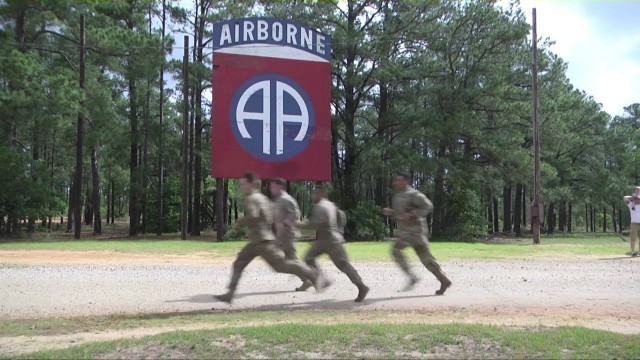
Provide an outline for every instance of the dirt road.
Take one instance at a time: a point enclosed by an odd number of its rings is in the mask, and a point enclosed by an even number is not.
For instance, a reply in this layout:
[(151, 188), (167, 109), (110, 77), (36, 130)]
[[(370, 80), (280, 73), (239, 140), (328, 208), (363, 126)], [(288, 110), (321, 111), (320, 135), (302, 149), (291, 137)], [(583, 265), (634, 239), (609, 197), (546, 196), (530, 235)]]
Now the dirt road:
[[(118, 255), (121, 261), (115, 263), (102, 256), (90, 261), (53, 261), (48, 265), (36, 265), (28, 259), (28, 251), (22, 256), (0, 256), (0, 287), (0, 318), (24, 318), (102, 314), (175, 312), (212, 309), (293, 310), (297, 309), (414, 310), (465, 310), (490, 317), (499, 314), (511, 314), (516, 317), (541, 316), (550, 319), (592, 319), (602, 323), (604, 328), (613, 327), (624, 332), (640, 333), (640, 261), (627, 258), (484, 261), (451, 261), (441, 264), (455, 284), (444, 296), (432, 296), (438, 285), (432, 275), (415, 263), (416, 269), (423, 279), (412, 292), (401, 293), (405, 278), (393, 263), (358, 263), (354, 264), (372, 290), (364, 304), (354, 304), (356, 291), (345, 276), (327, 262), (322, 266), (335, 285), (320, 294), (292, 292), (300, 281), (291, 276), (273, 273), (262, 261), (255, 261), (247, 269), (241, 281), (237, 298), (232, 306), (215, 302), (210, 294), (224, 292), (229, 278), (231, 261), (217, 262), (195, 258), (168, 259), (159, 256), (155, 262), (133, 258), (129, 265), (121, 260), (127, 255)], [(73, 252), (76, 259), (84, 258), (79, 252)]]

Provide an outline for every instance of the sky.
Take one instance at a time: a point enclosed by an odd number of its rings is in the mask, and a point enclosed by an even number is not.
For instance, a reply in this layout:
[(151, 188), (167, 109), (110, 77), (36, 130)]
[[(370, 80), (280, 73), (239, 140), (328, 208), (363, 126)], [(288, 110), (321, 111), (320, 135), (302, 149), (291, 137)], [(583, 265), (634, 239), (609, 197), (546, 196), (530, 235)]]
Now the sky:
[(602, 105), (604, 110), (613, 116), (623, 114), (625, 106), (640, 102), (640, 0), (614, 1), (564, 0), (521, 0), (521, 7), (531, 22), (531, 8), (536, 7), (538, 36), (542, 38), (548, 37), (556, 43), (550, 48), (568, 63), (568, 76), (574, 86), (584, 91)]
[[(568, 63), (568, 77), (575, 87), (584, 91), (603, 106), (603, 110), (614, 116), (623, 114), (625, 106), (640, 102), (640, 0), (520, 0), (523, 11), (531, 23), (531, 9), (535, 6), (537, 10), (538, 37), (549, 38), (556, 43), (550, 48)], [(177, 47), (183, 46), (182, 34), (174, 32)], [(173, 57), (180, 59), (182, 55), (182, 48), (174, 48)], [(187, 6), (191, 0), (179, 0)], [(508, 0), (500, 0), (504, 4), (508, 4)]]

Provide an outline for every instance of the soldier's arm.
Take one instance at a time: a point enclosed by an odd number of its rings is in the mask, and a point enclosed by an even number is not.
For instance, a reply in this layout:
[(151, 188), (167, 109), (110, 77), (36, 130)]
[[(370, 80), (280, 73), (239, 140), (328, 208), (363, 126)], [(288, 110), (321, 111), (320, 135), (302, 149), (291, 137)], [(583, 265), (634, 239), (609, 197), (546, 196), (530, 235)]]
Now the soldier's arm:
[(286, 226), (291, 227), (295, 226), (299, 219), (298, 218), (298, 214), (297, 205), (295, 204), (295, 200), (291, 201), (288, 201), (285, 206), (284, 211), (283, 221)]
[(298, 222), (298, 227), (306, 229), (317, 229), (328, 225), (329, 221), (328, 215), (323, 207), (314, 204), (314, 206), (311, 217), (308, 221), (302, 222)]
[(260, 207), (257, 201), (253, 200), (255, 199), (248, 198), (245, 204), (245, 215), (237, 221), (237, 226), (246, 226), (255, 222), (259, 220), (260, 216)]
[(431, 213), (433, 209), (433, 205), (431, 201), (423, 194), (419, 192), (416, 192), (412, 200), (412, 204), (415, 208), (411, 212), (414, 218), (425, 217)]

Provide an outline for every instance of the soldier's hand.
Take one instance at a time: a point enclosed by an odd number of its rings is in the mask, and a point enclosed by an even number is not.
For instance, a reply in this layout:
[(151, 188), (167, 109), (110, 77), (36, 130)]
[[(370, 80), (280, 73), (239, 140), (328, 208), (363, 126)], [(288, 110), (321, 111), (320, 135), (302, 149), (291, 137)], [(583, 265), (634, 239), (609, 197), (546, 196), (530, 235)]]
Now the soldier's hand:
[(393, 216), (394, 211), (392, 210), (394, 209), (388, 208), (384, 208), (382, 211), (383, 215), (386, 216)]

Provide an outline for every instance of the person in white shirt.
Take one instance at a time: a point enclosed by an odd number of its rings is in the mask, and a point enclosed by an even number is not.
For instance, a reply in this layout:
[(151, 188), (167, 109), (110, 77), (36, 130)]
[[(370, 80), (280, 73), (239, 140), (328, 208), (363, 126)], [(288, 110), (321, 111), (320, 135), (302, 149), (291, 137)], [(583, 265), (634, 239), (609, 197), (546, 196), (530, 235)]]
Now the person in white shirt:
[(635, 250), (635, 246), (639, 236), (640, 230), (640, 187), (636, 187), (633, 196), (625, 196), (623, 199), (627, 204), (629, 208), (631, 220), (630, 229), (630, 234), (631, 256), (635, 257), (640, 254)]

